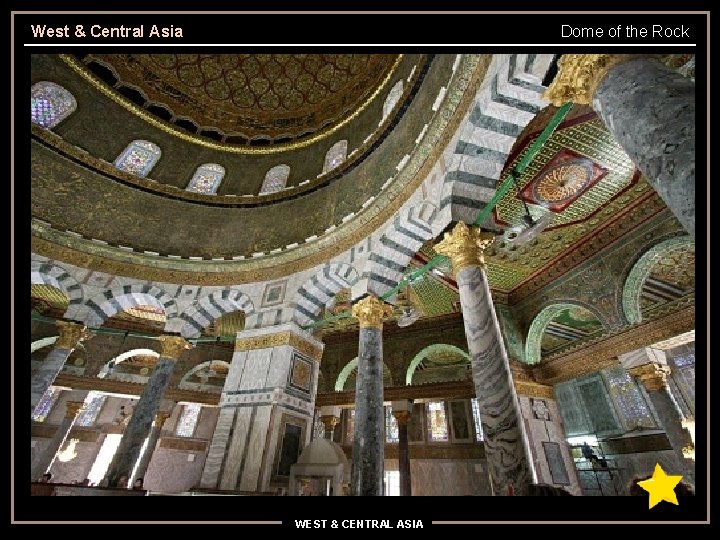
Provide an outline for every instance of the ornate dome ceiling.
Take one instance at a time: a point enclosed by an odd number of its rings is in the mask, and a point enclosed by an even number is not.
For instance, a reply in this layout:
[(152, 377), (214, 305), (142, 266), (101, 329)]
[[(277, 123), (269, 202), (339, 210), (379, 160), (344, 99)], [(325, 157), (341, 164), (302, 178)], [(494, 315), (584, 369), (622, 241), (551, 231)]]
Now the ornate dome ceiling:
[(104, 78), (103, 69), (110, 69), (116, 81), (113, 86), (148, 111), (190, 133), (229, 143), (241, 144), (286, 142), (304, 137), (345, 122), (363, 108), (386, 84), (398, 65), (401, 57), (397, 55), (343, 54), (337, 55), (303, 54), (102, 54), (85, 56), (82, 60), (90, 70)]

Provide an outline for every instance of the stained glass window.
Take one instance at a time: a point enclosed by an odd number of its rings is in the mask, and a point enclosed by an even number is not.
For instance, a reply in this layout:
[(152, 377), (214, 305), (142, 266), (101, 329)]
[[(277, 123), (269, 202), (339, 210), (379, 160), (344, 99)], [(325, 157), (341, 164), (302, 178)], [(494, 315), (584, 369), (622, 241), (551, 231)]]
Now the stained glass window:
[(631, 430), (639, 427), (654, 428), (656, 424), (649, 408), (635, 380), (620, 366), (606, 369), (602, 372), (607, 384), (608, 389), (626, 429)]
[(399, 440), (399, 434), (397, 421), (395, 417), (392, 413), (392, 407), (386, 405), (385, 410), (385, 426), (386, 442), (393, 443), (397, 443)]
[(347, 409), (345, 414), (346, 414), (346, 444), (352, 444), (354, 437), (354, 423), (355, 409)]
[(428, 429), (431, 441), (448, 441), (448, 429), (446, 416), (444, 402), (429, 402), (427, 405)]
[(267, 172), (259, 194), (265, 194), (279, 191), (285, 188), (290, 172), (290, 167), (286, 165), (282, 164), (272, 168)]
[(192, 437), (194, 433), (202, 406), (196, 403), (191, 403), (185, 405), (177, 423), (176, 430), (176, 435), (182, 437)]
[(484, 440), (480, 415), (478, 399), (476, 398), (471, 398), (471, 405), (475, 430), (476, 441), (480, 442)]
[(206, 163), (198, 167), (188, 185), (186, 191), (208, 194), (215, 194), (225, 174), (225, 168), (220, 165), (212, 163)]
[(673, 364), (672, 377), (679, 388), (682, 397), (692, 412), (695, 408), (695, 355), (693, 351), (686, 354), (672, 358), (671, 363)]
[(37, 422), (44, 422), (50, 411), (56, 403), (61, 391), (59, 388), (53, 387), (51, 386), (45, 393), (36, 407), (32, 414), (32, 419)]
[(384, 103), (383, 108), (383, 120), (388, 116), (398, 102), (403, 92), (403, 81), (399, 80), (392, 88), (389, 93)]
[(324, 163), (323, 172), (327, 172), (335, 168), (345, 161), (347, 154), (347, 147), (348, 143), (347, 140), (341, 140), (334, 144), (326, 154)]
[(54, 83), (47, 81), (40, 81), (32, 86), (31, 91), (31, 121), (45, 128), (50, 129), (58, 125), (61, 121), (69, 116), (77, 107), (77, 103), (73, 95), (64, 88)]
[(115, 161), (115, 165), (117, 168), (140, 177), (145, 177), (157, 162), (161, 156), (161, 151), (159, 147), (151, 142), (143, 140), (135, 140), (130, 143)]
[(95, 391), (89, 392), (84, 401), (84, 408), (78, 415), (76, 419), (75, 424), (79, 426), (93, 426), (107, 398), (106, 394)]

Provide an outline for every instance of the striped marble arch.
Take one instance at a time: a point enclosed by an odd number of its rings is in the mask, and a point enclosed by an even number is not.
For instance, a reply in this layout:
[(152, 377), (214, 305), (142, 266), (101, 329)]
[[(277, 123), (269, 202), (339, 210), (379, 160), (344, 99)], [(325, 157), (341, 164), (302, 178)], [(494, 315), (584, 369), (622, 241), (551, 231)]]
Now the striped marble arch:
[(89, 327), (99, 327), (109, 318), (119, 313), (138, 306), (149, 305), (163, 310), (167, 320), (177, 316), (177, 306), (174, 299), (159, 287), (151, 285), (126, 285), (104, 291), (87, 301), (85, 305), (87, 310), (83, 318), (84, 324)]
[(42, 263), (36, 261), (31, 263), (31, 285), (47, 285), (52, 286), (62, 291), (68, 297), (69, 303), (68, 312), (83, 304), (83, 290), (81, 285), (63, 268), (56, 264), (46, 262)]
[(302, 326), (314, 322), (328, 303), (341, 289), (350, 288), (360, 279), (359, 273), (353, 266), (343, 263), (328, 264), (306, 281), (300, 288), (296, 294), (293, 303), (294, 309), (293, 320)]
[(225, 289), (212, 293), (198, 300), (184, 312), (179, 317), (185, 321), (180, 332), (183, 337), (190, 338), (200, 337), (202, 331), (217, 319), (226, 314), (237, 311), (243, 311), (246, 316), (255, 311), (254, 305), (247, 295), (238, 290), (232, 289)]

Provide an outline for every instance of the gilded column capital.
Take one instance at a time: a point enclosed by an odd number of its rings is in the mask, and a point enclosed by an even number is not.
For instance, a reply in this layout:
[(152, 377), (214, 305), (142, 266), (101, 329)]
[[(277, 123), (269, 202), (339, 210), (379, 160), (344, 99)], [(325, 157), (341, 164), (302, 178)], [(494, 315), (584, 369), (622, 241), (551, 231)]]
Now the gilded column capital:
[(66, 418), (73, 418), (83, 410), (84, 406), (84, 401), (67, 401), (66, 404)]
[(611, 69), (619, 64), (643, 56), (628, 54), (567, 54), (562, 56), (558, 62), (558, 72), (555, 78), (546, 91), (543, 96), (558, 107), (569, 101), (578, 104), (591, 104), (593, 96), (598, 85)]
[(324, 426), (325, 432), (332, 432), (339, 421), (339, 417), (332, 415), (324, 415), (320, 417), (320, 419)]
[(392, 306), (380, 300), (376, 297), (372, 295), (368, 295), (352, 306), (352, 315), (358, 319), (361, 328), (377, 328), (382, 329), (384, 319), (392, 314)]
[(62, 349), (66, 349), (70, 350), (75, 348), (78, 344), (81, 341), (89, 336), (89, 332), (85, 326), (81, 324), (69, 321), (57, 320), (55, 322), (60, 334), (54, 345), (55, 348)]
[(435, 251), (440, 254), (448, 256), (451, 260), (455, 274), (465, 267), (474, 266), (485, 267), (484, 252), (491, 245), (494, 240), (494, 235), (489, 232), (485, 232), (476, 227), (470, 227), (460, 220), (452, 231), (445, 233), (443, 240), (434, 246)]
[(653, 363), (649, 363), (632, 368), (628, 371), (631, 375), (638, 378), (645, 387), (647, 391), (657, 391), (665, 389), (667, 386), (667, 377), (670, 373), (669, 367), (659, 364)]
[(170, 412), (164, 411), (158, 411), (155, 416), (154, 422), (154, 426), (161, 429), (167, 419), (170, 415)]
[(190, 348), (190, 344), (183, 338), (178, 336), (167, 336), (163, 335), (158, 338), (161, 343), (161, 350), (160, 357), (167, 357), (176, 360), (179, 358), (183, 351)]
[(396, 420), (397, 420), (398, 426), (406, 426), (410, 415), (410, 411), (406, 410), (393, 410), (392, 413)]

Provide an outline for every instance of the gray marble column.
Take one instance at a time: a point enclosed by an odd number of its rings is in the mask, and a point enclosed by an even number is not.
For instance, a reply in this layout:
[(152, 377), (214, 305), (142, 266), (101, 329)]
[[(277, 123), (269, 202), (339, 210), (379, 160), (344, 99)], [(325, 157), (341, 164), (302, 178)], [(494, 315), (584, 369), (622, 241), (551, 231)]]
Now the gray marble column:
[(383, 402), (383, 368), (382, 319), (391, 313), (392, 307), (372, 296), (367, 296), (353, 306), (353, 316), (357, 317), (360, 325), (359, 338), (358, 367), (356, 380), (355, 425), (352, 458), (351, 495), (368, 496), (383, 496), (384, 472), (384, 424), (385, 420)]
[(129, 479), (130, 485), (139, 478), (144, 478), (151, 461), (161, 433), (164, 423), (170, 415), (170, 413), (166, 411), (159, 411), (156, 414), (148, 439), (148, 443), (144, 451), (139, 460), (135, 473), (132, 478)]
[(493, 242), (493, 236), (459, 222), (452, 232), (445, 233), (444, 240), (435, 246), (436, 251), (451, 258), (459, 291), (466, 336), (471, 360), (473, 377), (485, 441), (485, 450), (493, 495), (526, 495), (528, 485), (533, 482), (533, 474), (527, 448), (527, 438), (522, 425), (520, 409), (513, 383), (508, 360), (494, 308), (484, 268), (483, 251)]
[(581, 103), (591, 103), (624, 150), (691, 236), (695, 235), (695, 83), (652, 57), (628, 55), (564, 55), (560, 63), (560, 72), (546, 94), (557, 105), (569, 100)]
[(161, 336), (159, 339), (162, 346), (160, 356), (149, 378), (137, 403), (111, 463), (105, 477), (110, 487), (128, 487), (128, 485), (118, 485), (122, 477), (129, 481), (133, 469), (139, 457), (143, 445), (151, 430), (152, 425), (160, 406), (163, 395), (167, 387), (176, 362), (182, 353), (189, 345), (183, 338), (175, 336)]
[(409, 400), (392, 401), (392, 413), (397, 421), (398, 429), (398, 454), (399, 486), (400, 496), (411, 496), (411, 475), (409, 449), (408, 432), (407, 424), (413, 407), (413, 402)]
[(66, 404), (66, 414), (61, 423), (56, 430), (44, 451), (35, 464), (31, 471), (31, 477), (32, 481), (37, 481), (42, 474), (49, 470), (57, 453), (65, 441), (76, 420), (77, 416), (83, 408), (85, 402), (79, 401), (68, 401)]
[(52, 384), (64, 365), (70, 355), (83, 338), (87, 336), (86, 328), (80, 324), (67, 321), (56, 321), (60, 335), (54, 344), (54, 348), (40, 365), (32, 378), (31, 385), (31, 415), (45, 393)]
[[(672, 397), (669, 393), (667, 377), (671, 371), (667, 366), (653, 363), (630, 368), (629, 373), (638, 378), (645, 388), (671, 445), (674, 451), (679, 464), (684, 468), (682, 474), (688, 482), (694, 484), (695, 469), (694, 462), (684, 457), (683, 448), (694, 447), (690, 434), (682, 425), (682, 419)], [(673, 474), (669, 470), (667, 474)]]

